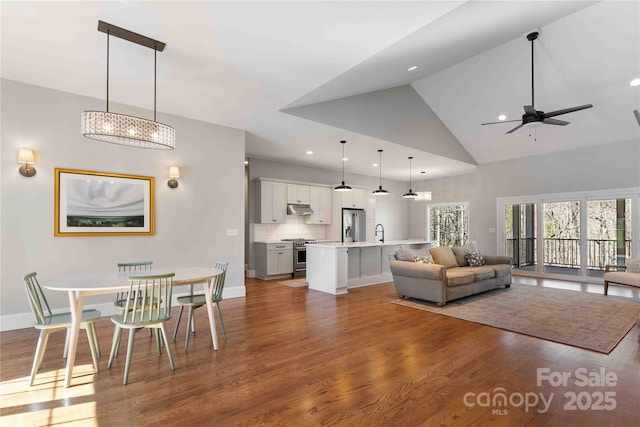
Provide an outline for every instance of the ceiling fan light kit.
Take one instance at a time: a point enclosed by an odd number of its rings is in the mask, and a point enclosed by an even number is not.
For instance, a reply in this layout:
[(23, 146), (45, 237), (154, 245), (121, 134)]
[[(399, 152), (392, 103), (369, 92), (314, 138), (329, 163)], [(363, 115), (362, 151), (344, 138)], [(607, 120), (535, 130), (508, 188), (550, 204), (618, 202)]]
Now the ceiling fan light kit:
[(567, 126), (570, 122), (551, 118), (553, 117), (593, 107), (593, 104), (588, 104), (567, 108), (546, 113), (544, 111), (536, 110), (534, 99), (535, 92), (534, 79), (534, 41), (538, 38), (539, 32), (531, 32), (526, 37), (531, 43), (531, 105), (527, 105), (523, 107), (525, 112), (521, 120), (507, 120), (495, 122), (482, 123), (482, 125), (488, 125), (512, 122), (522, 122), (512, 129), (505, 133), (510, 134), (526, 125), (540, 124), (544, 124), (560, 126)]

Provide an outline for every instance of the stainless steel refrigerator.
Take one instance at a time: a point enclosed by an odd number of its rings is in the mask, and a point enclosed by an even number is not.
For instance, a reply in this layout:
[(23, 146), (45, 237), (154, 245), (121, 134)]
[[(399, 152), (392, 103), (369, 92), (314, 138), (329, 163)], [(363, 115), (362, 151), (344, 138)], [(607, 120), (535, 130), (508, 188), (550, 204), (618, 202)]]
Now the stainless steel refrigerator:
[(342, 242), (348, 243), (349, 242), (361, 242), (366, 241), (366, 212), (362, 209), (342, 209)]

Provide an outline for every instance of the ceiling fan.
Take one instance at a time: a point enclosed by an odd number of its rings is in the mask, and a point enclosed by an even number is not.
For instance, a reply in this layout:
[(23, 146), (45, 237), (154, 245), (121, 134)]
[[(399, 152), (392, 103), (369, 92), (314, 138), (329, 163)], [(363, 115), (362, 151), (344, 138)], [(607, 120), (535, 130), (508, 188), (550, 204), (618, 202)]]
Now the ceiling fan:
[(554, 119), (552, 117), (594, 107), (592, 104), (588, 104), (554, 111), (545, 113), (545, 112), (535, 109), (534, 98), (534, 40), (536, 40), (539, 34), (538, 32), (532, 32), (526, 36), (531, 43), (531, 82), (532, 100), (531, 105), (526, 105), (523, 107), (525, 112), (521, 120), (514, 120), (483, 123), (481, 125), (487, 125), (521, 121), (521, 124), (505, 133), (509, 134), (530, 123), (539, 123), (551, 125), (564, 126), (571, 122)]

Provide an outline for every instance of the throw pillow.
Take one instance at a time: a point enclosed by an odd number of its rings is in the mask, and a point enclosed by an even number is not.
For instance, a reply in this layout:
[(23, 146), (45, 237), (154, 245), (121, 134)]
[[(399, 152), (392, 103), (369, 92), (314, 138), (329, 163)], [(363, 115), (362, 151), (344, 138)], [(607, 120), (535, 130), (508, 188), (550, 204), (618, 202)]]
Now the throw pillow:
[(445, 246), (441, 246), (437, 247), (431, 248), (429, 250), (434, 260), (434, 263), (442, 265), (446, 268), (453, 268), (458, 266), (456, 259), (451, 247)]
[(630, 259), (630, 258), (626, 260), (626, 271), (629, 272), (636, 273), (640, 273), (640, 258), (634, 259)]
[(463, 267), (469, 265), (469, 264), (466, 258), (466, 254), (473, 251), (476, 251), (475, 245), (472, 243), (468, 243), (462, 246), (451, 247), (455, 256), (458, 267)]
[(485, 260), (480, 251), (472, 251), (470, 252), (469, 252), (465, 255), (466, 259), (471, 267), (478, 267), (486, 264)]
[(417, 256), (419, 255), (414, 256), (414, 261), (415, 263), (419, 263), (434, 264), (434, 261), (430, 254), (429, 254), (425, 256)]

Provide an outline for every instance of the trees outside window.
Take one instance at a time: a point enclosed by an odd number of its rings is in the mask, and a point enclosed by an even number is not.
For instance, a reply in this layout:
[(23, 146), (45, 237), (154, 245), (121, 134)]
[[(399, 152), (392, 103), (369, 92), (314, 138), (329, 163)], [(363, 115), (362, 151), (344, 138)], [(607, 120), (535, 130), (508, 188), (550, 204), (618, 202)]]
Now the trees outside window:
[(431, 241), (437, 241), (442, 246), (460, 246), (467, 243), (469, 230), (469, 205), (466, 203), (452, 204), (432, 205), (428, 206), (427, 213), (428, 235)]

